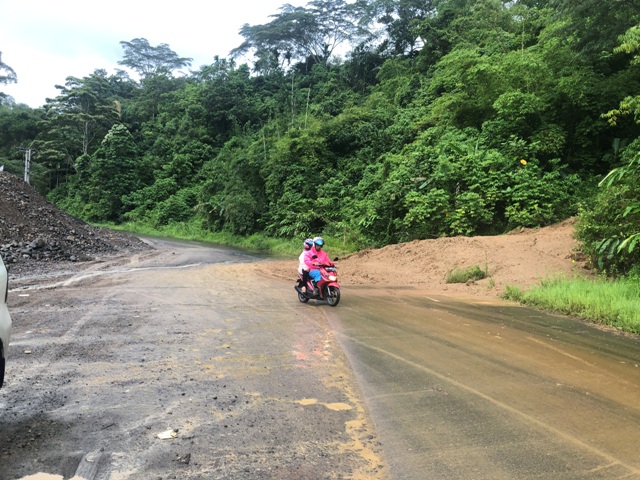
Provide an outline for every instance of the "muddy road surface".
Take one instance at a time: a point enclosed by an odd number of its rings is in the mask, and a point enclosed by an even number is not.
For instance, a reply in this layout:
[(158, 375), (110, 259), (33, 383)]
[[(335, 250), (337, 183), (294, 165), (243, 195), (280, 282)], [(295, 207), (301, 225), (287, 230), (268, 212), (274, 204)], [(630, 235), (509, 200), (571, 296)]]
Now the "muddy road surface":
[(390, 477), (405, 480), (483, 479), (487, 480), (540, 479), (557, 480), (640, 479), (640, 338), (602, 330), (567, 317), (549, 315), (508, 303), (473, 299), (461, 301), (410, 290), (379, 290), (373, 293), (358, 289), (345, 294), (339, 316), (330, 321), (354, 368), (382, 443)]
[(498, 301), (480, 300), (460, 301), (419, 290), (343, 285), (341, 302), (335, 309), (313, 301), (299, 304), (291, 281), (269, 277), (269, 262), (231, 251), (156, 242), (157, 251), (90, 265), (80, 272), (14, 282), (10, 303), (15, 324), (6, 387), (0, 390), (0, 479), (18, 479), (38, 472), (89, 479), (473, 479), (640, 479), (640, 343), (638, 339), (600, 330), (571, 319), (547, 315)]
[(29, 278), (13, 282), (9, 300), (14, 323), (7, 378), (0, 395), (0, 479), (11, 480), (42, 473), (64, 478), (109, 479), (294, 479), (385, 478), (379, 445), (361, 402), (345, 358), (323, 313), (328, 307), (311, 308), (298, 302), (292, 286), (259, 277), (246, 264), (257, 259), (235, 252), (191, 245), (170, 247), (158, 241), (159, 250), (126, 259), (88, 265), (85, 271), (46, 278)]

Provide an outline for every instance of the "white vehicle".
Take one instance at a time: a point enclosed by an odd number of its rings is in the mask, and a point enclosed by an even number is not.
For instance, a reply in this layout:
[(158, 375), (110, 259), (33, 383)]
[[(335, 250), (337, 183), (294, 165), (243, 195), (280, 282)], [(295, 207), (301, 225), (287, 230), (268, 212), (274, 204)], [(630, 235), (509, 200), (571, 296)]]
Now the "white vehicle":
[(5, 371), (6, 361), (8, 354), (9, 344), (12, 324), (10, 315), (7, 307), (8, 285), (8, 276), (7, 271), (1, 257), (0, 258), (0, 388), (3, 384)]

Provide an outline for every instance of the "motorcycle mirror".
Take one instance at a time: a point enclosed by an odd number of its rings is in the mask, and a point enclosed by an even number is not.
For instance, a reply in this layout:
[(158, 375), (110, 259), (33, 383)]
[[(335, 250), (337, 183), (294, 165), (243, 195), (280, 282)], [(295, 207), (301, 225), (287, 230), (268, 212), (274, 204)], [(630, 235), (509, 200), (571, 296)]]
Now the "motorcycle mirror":
[(333, 260), (334, 262), (339, 261), (339, 257), (335, 257)]
[(312, 259), (316, 259), (317, 257), (317, 255), (313, 255), (312, 258)]

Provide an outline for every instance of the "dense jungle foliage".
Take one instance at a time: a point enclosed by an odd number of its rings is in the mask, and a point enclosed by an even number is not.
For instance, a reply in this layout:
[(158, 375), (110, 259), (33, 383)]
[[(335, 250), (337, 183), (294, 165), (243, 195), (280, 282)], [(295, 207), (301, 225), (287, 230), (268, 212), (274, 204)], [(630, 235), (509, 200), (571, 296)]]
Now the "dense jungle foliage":
[[(213, 231), (300, 238), (321, 233), (361, 247), (442, 236), (497, 234), (519, 227), (542, 226), (579, 214), (579, 235), (593, 261), (610, 274), (625, 274), (640, 266), (640, 203), (637, 184), (640, 179), (640, 66), (638, 61), (640, 4), (633, 0), (332, 0), (313, 0), (304, 7), (282, 6), (265, 25), (245, 25), (239, 29), (245, 41), (227, 57), (190, 71), (191, 59), (180, 57), (165, 44), (153, 46), (142, 38), (122, 42), (124, 70), (112, 75), (101, 69), (84, 78), (68, 77), (58, 96), (36, 110), (13, 102), (5, 96), (0, 109), (0, 165), (21, 176), (24, 155), (17, 147), (34, 148), (31, 182), (64, 210), (93, 222), (140, 222), (155, 226), (177, 222), (198, 223)], [(0, 84), (15, 80), (15, 71), (0, 63)]]

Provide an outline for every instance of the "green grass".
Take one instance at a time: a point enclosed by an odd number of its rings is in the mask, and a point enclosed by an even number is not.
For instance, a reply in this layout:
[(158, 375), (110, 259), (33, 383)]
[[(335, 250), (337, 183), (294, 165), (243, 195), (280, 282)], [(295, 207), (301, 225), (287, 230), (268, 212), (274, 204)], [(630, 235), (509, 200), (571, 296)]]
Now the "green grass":
[(455, 267), (447, 273), (446, 279), (446, 283), (465, 283), (469, 281), (474, 281), (483, 279), (488, 276), (488, 265), (483, 269), (477, 265), (476, 265), (463, 269)]
[[(212, 232), (202, 227), (200, 221), (175, 223), (165, 226), (154, 227), (144, 223), (130, 222), (117, 225), (109, 224), (101, 226), (116, 230), (123, 231), (144, 236), (155, 236), (206, 242), (222, 245), (237, 247), (256, 252), (269, 253), (278, 256), (298, 256), (302, 249), (303, 238), (286, 239), (269, 237), (261, 234), (256, 234), (246, 237), (235, 235), (228, 232)], [(323, 235), (327, 252), (332, 259), (338, 256), (344, 256), (358, 250), (354, 245), (345, 244), (339, 239)]]
[(584, 278), (568, 278), (559, 276), (542, 280), (540, 284), (526, 291), (514, 286), (507, 286), (502, 297), (541, 309), (582, 318), (597, 323), (614, 327), (632, 333), (640, 334), (640, 278), (626, 278), (615, 280), (599, 278), (593, 280)]

